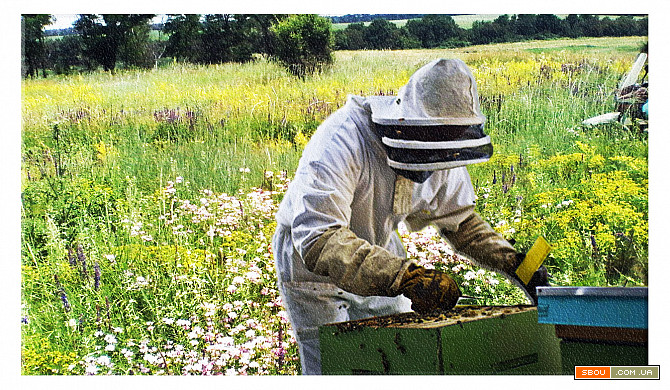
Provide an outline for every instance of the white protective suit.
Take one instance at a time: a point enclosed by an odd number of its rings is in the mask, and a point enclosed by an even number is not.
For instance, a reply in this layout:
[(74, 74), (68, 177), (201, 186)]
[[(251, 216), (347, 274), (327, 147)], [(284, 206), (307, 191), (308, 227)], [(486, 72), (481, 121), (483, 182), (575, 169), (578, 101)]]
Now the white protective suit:
[[(410, 230), (417, 231), (431, 224), (461, 253), (469, 256), (481, 266), (509, 275), (516, 265), (516, 251), (474, 212), (475, 194), (465, 165), (486, 160), (491, 152), (489, 140), (481, 130), (485, 118), (480, 112), (475, 80), (467, 67), (461, 60), (436, 60), (419, 69), (396, 97), (375, 96), (369, 97), (349, 96), (345, 105), (321, 124), (305, 148), (294, 178), (287, 191), (276, 215), (277, 227), (273, 242), (280, 291), (299, 345), (303, 374), (321, 374), (318, 326), (325, 324), (410, 311), (411, 302), (398, 289), (410, 264), (397, 231), (399, 222), (404, 221)], [(437, 142), (397, 138), (424, 125), (463, 125), (475, 131), (463, 133), (465, 138)], [(435, 172), (419, 184), (397, 174), (391, 167)], [(427, 150), (428, 159), (449, 159), (442, 162), (434, 160), (414, 161), (413, 151), (417, 149)], [(372, 121), (385, 126), (383, 135), (375, 131)], [(449, 131), (430, 126), (429, 132)], [(388, 125), (409, 126), (394, 129)]]
[(317, 130), (304, 150), (294, 179), (291, 183), (277, 214), (278, 227), (273, 240), (273, 248), (277, 265), (279, 287), (300, 347), (304, 374), (320, 374), (320, 360), (318, 342), (318, 326), (323, 324), (410, 311), (410, 301), (402, 295), (397, 297), (397, 288), (404, 271), (409, 265), (408, 261), (392, 265), (394, 278), (390, 284), (379, 288), (378, 296), (360, 296), (340, 289), (327, 277), (315, 274), (307, 269), (303, 260), (311, 244), (325, 231), (334, 227), (347, 227), (359, 238), (386, 249), (400, 258), (406, 258), (405, 250), (396, 231), (399, 222), (405, 220), (409, 230), (419, 230), (431, 223), (455, 231), (460, 222), (472, 212), (475, 198), (469, 175), (465, 167), (435, 172), (426, 182), (417, 184), (395, 174), (387, 163), (386, 154), (379, 138), (372, 130), (369, 100), (382, 97), (365, 98), (350, 96), (345, 106), (328, 118)]

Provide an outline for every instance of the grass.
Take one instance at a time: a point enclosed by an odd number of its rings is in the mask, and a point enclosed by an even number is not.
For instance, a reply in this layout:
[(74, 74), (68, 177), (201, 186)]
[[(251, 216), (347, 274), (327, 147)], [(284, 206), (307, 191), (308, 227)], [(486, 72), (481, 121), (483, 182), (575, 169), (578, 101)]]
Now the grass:
[[(299, 372), (295, 344), (275, 287), (274, 266), (269, 241), (274, 228), (273, 213), (297, 164), (303, 147), (320, 122), (344, 103), (347, 95), (395, 94), (417, 68), (435, 57), (462, 58), (474, 71), (494, 148), (492, 161), (469, 168), (478, 198), (477, 210), (500, 234), (516, 240), (518, 250), (527, 249), (540, 233), (554, 246), (547, 262), (556, 285), (645, 285), (647, 277), (647, 134), (615, 124), (594, 128), (582, 127), (581, 120), (613, 110), (613, 90), (634, 60), (641, 37), (523, 42), (448, 50), (375, 51), (337, 52), (334, 65), (321, 74), (298, 80), (271, 62), (202, 66), (175, 64), (149, 71), (120, 71), (114, 76), (98, 73), (22, 81), (22, 369), (25, 374), (214, 374), (294, 374)], [(497, 275), (483, 272), (454, 254), (430, 232), (401, 232), (411, 257), (453, 273), (464, 294), (485, 296), (488, 303), (509, 304), (524, 302), (520, 292)]]

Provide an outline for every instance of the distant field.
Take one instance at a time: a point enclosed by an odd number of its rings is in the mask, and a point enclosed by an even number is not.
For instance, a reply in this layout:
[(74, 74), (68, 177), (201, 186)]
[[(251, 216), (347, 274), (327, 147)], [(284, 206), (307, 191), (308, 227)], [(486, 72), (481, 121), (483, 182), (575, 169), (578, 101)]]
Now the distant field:
[[(462, 28), (467, 29), (471, 28), (473, 23), (476, 21), (492, 21), (502, 14), (471, 14), (469, 15), (462, 15), (452, 16), (457, 25)], [(333, 25), (333, 29), (338, 30), (345, 29), (350, 23), (337, 23)], [(397, 26), (401, 27), (405, 25), (409, 19), (402, 20), (396, 20), (390, 21)], [(367, 26), (371, 23), (369, 22), (365, 22), (364, 25)]]
[[(457, 15), (452, 17), (458, 26), (465, 29), (470, 29), (475, 21), (489, 22), (493, 21), (502, 14), (470, 14), (466, 15)], [(338, 24), (333, 24), (333, 28), (336, 30), (345, 29), (350, 23), (336, 23)], [(390, 21), (400, 27), (405, 25), (409, 19), (399, 20)], [(562, 19), (568, 15), (566, 14), (556, 14), (556, 16)], [(607, 15), (607, 17), (614, 19), (619, 16), (613, 15)], [(363, 25), (368, 26), (371, 22), (367, 22)], [(605, 17), (602, 14), (601, 17)]]
[(502, 14), (473, 14), (471, 15), (458, 15), (452, 17), (458, 26), (465, 29), (470, 29), (475, 21), (493, 21)]
[[(333, 26), (332, 24), (334, 30), (342, 30), (346, 28), (350, 23), (333, 23)], [(394, 24), (398, 27), (401, 27), (405, 25), (409, 19), (405, 19), (401, 20), (391, 20), (390, 22)], [(365, 26), (369, 26), (371, 22), (365, 22), (363, 23)]]
[[(488, 45), (476, 45), (454, 49), (422, 49), (390, 51), (394, 53), (402, 53), (403, 61), (421, 63), (427, 58), (450, 58), (457, 57), (467, 61), (471, 59), (494, 58), (509, 60), (519, 60), (545, 54), (549, 55), (594, 57), (607, 56), (619, 56), (626, 53), (634, 53), (638, 52), (643, 43), (647, 41), (647, 37), (610, 37), (588, 38), (584, 37), (575, 39), (535, 40)], [(336, 60), (341, 61), (352, 57), (363, 58), (377, 57), (382, 58), (388, 57), (389, 50), (373, 51), (337, 51)], [(630, 57), (631, 62), (635, 57)]]

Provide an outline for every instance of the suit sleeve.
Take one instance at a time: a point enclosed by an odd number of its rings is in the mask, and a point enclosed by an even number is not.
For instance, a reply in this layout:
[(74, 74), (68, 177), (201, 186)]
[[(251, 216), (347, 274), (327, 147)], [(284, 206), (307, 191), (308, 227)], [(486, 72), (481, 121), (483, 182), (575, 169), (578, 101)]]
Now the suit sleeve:
[(363, 296), (394, 296), (399, 294), (398, 289), (402, 276), (409, 265), (409, 261), (394, 255), (387, 250), (358, 237), (348, 228), (352, 212), (351, 207), (357, 183), (361, 175), (360, 157), (356, 154), (358, 145), (345, 144), (350, 139), (336, 139), (320, 148), (324, 153), (318, 158), (304, 163), (297, 173), (296, 182), (301, 194), (298, 201), (294, 203), (293, 220), (291, 227), (292, 237), (295, 248), (308, 270), (317, 274), (328, 277), (332, 283), (346, 291)]

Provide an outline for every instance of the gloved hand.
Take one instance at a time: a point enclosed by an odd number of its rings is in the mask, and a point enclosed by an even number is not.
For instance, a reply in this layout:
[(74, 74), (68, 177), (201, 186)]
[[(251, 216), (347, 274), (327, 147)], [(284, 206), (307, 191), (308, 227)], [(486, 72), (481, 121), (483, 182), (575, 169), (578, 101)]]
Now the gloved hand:
[(516, 275), (516, 268), (524, 261), (526, 254), (524, 253), (516, 253), (516, 266), (514, 270), (511, 274), (515, 282), (524, 292), (531, 301), (533, 306), (537, 306), (538, 302), (536, 287), (541, 286), (549, 286), (548, 278), (549, 276), (547, 269), (542, 264), (532, 276), (528, 284), (524, 284), (522, 280)]
[(402, 279), (399, 288), (401, 293), (408, 297), (412, 302), (411, 309), (420, 314), (428, 314), (437, 309), (445, 310), (449, 310), (453, 308), (461, 295), (460, 290), (454, 280), (445, 273), (434, 269), (427, 269), (423, 267), (412, 264), (408, 269)]

